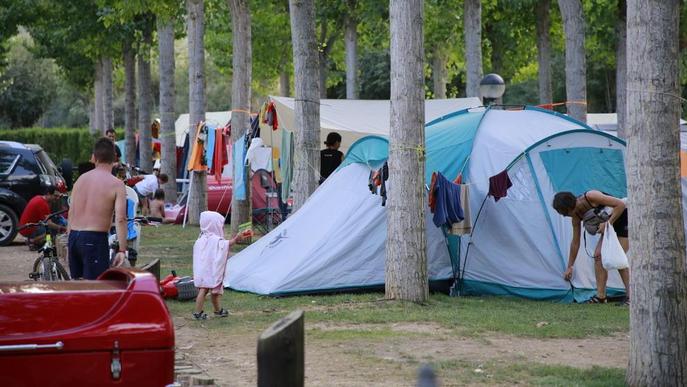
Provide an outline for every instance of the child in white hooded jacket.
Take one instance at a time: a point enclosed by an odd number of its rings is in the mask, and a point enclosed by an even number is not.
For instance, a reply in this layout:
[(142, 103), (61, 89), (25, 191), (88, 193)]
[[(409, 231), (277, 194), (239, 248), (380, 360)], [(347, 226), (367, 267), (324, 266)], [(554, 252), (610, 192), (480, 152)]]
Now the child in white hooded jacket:
[(201, 232), (193, 247), (193, 262), (194, 284), (199, 290), (193, 315), (193, 319), (200, 320), (207, 319), (207, 314), (203, 311), (206, 295), (210, 292), (215, 317), (228, 317), (228, 311), (220, 306), (219, 298), (223, 293), (223, 284), (226, 266), (231, 246), (239, 239), (238, 235), (230, 240), (224, 239), (224, 218), (221, 214), (211, 211), (205, 211), (200, 214), (200, 226)]

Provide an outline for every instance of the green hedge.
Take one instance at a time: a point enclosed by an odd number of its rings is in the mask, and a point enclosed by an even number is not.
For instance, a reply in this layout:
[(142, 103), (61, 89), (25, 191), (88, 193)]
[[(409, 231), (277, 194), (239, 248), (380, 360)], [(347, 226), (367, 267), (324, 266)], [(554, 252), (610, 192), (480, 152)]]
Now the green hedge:
[[(57, 165), (65, 158), (71, 159), (75, 165), (81, 162), (87, 161), (91, 158), (92, 148), (96, 137), (92, 136), (87, 128), (25, 128), (23, 129), (12, 129), (0, 130), (0, 140), (14, 141), (27, 144), (38, 144), (46, 151)], [(120, 130), (116, 130), (118, 139), (123, 138)]]

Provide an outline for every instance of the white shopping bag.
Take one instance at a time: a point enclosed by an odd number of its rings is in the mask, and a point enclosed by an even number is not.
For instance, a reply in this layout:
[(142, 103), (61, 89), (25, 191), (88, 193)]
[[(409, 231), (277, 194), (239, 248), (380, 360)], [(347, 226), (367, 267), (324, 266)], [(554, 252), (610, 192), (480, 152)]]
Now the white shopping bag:
[(603, 237), (601, 252), (602, 265), (607, 270), (611, 270), (624, 269), (629, 267), (629, 263), (626, 255), (619, 241), (616, 233), (612, 225), (607, 224), (602, 239)]

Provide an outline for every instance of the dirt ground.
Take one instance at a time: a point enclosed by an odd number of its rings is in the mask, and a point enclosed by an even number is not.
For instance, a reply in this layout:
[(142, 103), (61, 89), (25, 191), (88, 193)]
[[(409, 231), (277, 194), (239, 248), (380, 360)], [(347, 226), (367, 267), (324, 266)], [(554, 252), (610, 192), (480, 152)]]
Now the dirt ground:
[[(487, 334), (477, 337), (461, 336), (460, 332), (444, 328), (435, 324), (401, 323), (389, 325), (371, 324), (350, 325), (329, 323), (310, 323), (306, 322), (306, 385), (370, 385), (369, 380), (381, 381), (377, 385), (413, 385), (415, 370), (424, 362), (463, 362), (475, 368), (474, 372), (489, 372), (488, 364), (508, 364), (513, 362), (568, 366), (587, 369), (595, 366), (622, 368), (626, 367), (629, 342), (628, 335), (582, 339), (534, 339), (495, 334)], [(233, 386), (256, 385), (256, 340), (260, 331), (246, 331), (218, 334), (218, 330), (209, 330), (201, 323), (185, 318), (175, 318), (177, 350), (202, 369), (220, 385)], [(36, 252), (32, 252), (18, 239), (12, 246), (0, 247), (0, 280), (27, 280)], [(383, 340), (366, 339), (334, 340), (318, 338), (323, 333), (341, 331), (371, 331), (388, 329), (399, 334)], [(442, 380), (442, 385), (454, 385), (456, 381)], [(240, 315), (228, 318), (240, 319)]]

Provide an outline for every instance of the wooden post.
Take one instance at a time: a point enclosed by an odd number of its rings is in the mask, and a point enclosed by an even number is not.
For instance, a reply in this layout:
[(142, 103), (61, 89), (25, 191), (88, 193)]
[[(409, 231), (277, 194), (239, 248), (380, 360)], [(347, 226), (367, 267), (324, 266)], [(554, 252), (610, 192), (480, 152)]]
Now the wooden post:
[(258, 340), (257, 356), (258, 366), (258, 387), (277, 386), (291, 387), (304, 385), (304, 314), (302, 310), (296, 310), (273, 324), (262, 333)]

